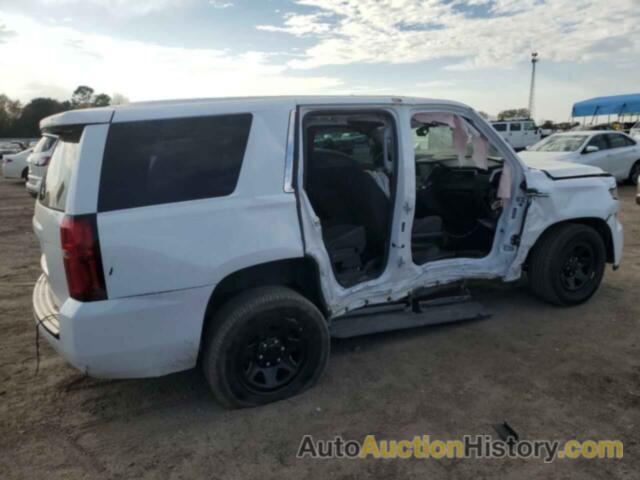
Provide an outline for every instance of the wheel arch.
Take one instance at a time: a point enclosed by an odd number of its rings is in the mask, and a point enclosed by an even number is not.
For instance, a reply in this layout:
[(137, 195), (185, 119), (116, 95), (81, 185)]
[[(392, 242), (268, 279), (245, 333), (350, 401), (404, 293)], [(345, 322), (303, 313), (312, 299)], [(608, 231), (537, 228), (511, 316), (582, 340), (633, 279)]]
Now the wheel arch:
[(287, 258), (249, 266), (230, 273), (217, 284), (210, 297), (205, 312), (201, 337), (201, 346), (200, 351), (202, 351), (202, 342), (206, 335), (206, 330), (213, 327), (210, 320), (219, 309), (229, 300), (237, 294), (248, 289), (266, 286), (286, 286), (299, 293), (316, 305), (323, 315), (327, 318), (328, 310), (321, 290), (319, 268), (315, 260), (310, 257)]
[(552, 224), (546, 227), (537, 238), (527, 255), (527, 259), (525, 263), (528, 265), (532, 253), (543, 238), (552, 230), (560, 226), (570, 224), (579, 224), (591, 227), (599, 234), (605, 244), (606, 254), (606, 259), (607, 263), (614, 263), (615, 259), (613, 236), (610, 228), (605, 219), (597, 217), (583, 217), (579, 218), (572, 218), (563, 220)]

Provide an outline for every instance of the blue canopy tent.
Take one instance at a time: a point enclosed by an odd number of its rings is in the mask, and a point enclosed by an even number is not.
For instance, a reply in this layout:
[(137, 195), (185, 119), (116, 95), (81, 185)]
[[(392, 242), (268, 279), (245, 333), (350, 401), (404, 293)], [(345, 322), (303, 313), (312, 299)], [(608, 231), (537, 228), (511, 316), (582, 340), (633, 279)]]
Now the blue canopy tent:
[(640, 94), (628, 94), (626, 95), (621, 95), (605, 97), (599, 97), (575, 103), (572, 109), (572, 117), (581, 117), (617, 114), (615, 115), (636, 114), (640, 114)]

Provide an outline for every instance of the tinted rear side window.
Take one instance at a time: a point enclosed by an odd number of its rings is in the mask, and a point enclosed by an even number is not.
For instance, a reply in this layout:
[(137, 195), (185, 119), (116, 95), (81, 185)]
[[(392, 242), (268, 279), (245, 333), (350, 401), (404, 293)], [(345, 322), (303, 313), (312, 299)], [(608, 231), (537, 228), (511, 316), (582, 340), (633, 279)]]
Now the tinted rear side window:
[(252, 114), (235, 114), (218, 116), (119, 123), (113, 124), (110, 128), (102, 166), (98, 206), (99, 212), (229, 195), (235, 190), (245, 152), (252, 121)]
[(625, 137), (621, 135), (617, 134), (608, 134), (609, 143), (611, 148), (616, 148), (625, 147), (629, 145), (625, 142)]
[(506, 124), (493, 124), (494, 129), (497, 131), (502, 132), (506, 131)]
[[(66, 132), (60, 135), (52, 155), (49, 166), (43, 180), (39, 196), (39, 201), (43, 205), (56, 210), (64, 211), (66, 207), (66, 203), (71, 177), (78, 161), (80, 145), (79, 144), (83, 129), (81, 127)], [(43, 137), (42, 143), (44, 138), (51, 139), (56, 143), (56, 139), (52, 137)]]

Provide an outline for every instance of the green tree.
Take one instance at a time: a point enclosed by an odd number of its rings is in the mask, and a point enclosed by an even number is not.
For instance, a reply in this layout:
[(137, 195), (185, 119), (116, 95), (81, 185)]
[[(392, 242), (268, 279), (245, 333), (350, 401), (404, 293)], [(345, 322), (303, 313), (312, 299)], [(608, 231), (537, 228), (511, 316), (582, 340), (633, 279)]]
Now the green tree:
[(510, 109), (502, 111), (498, 114), (498, 120), (504, 120), (512, 118), (530, 118), (530, 111), (526, 108), (519, 108), (517, 109)]
[(19, 100), (11, 100), (6, 94), (0, 94), (0, 137), (11, 136), (17, 119), (21, 113), (21, 106)]
[(40, 134), (40, 130), (39, 126), (40, 120), (46, 117), (70, 109), (70, 102), (60, 102), (51, 98), (35, 98), (25, 105), (21, 112), (20, 117), (16, 120), (13, 136), (26, 137), (35, 137)]
[(102, 94), (95, 95), (93, 98), (92, 105), (96, 107), (100, 107), (109, 106), (111, 103), (111, 98), (108, 94), (100, 93)]
[(84, 85), (79, 85), (75, 90), (72, 95), (71, 100), (71, 104), (73, 108), (86, 108), (92, 106), (92, 102), (94, 93), (94, 89), (88, 86)]

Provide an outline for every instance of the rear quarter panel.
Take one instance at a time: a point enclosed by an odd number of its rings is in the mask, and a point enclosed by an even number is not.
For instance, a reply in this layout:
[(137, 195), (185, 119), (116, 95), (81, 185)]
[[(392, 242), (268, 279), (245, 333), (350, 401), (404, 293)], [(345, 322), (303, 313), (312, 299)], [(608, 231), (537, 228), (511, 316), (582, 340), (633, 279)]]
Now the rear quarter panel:
[[(303, 249), (294, 193), (284, 193), (283, 186), (288, 117), (291, 106), (275, 108), (237, 110), (253, 113), (252, 126), (236, 189), (230, 196), (181, 202), (99, 213), (98, 223), (103, 263), (109, 299), (177, 290), (215, 284), (232, 272), (252, 265), (285, 258), (302, 257)], [(113, 119), (118, 122), (118, 111)], [(228, 113), (216, 111), (209, 114)], [(189, 116), (191, 112), (184, 112), (184, 116)]]

